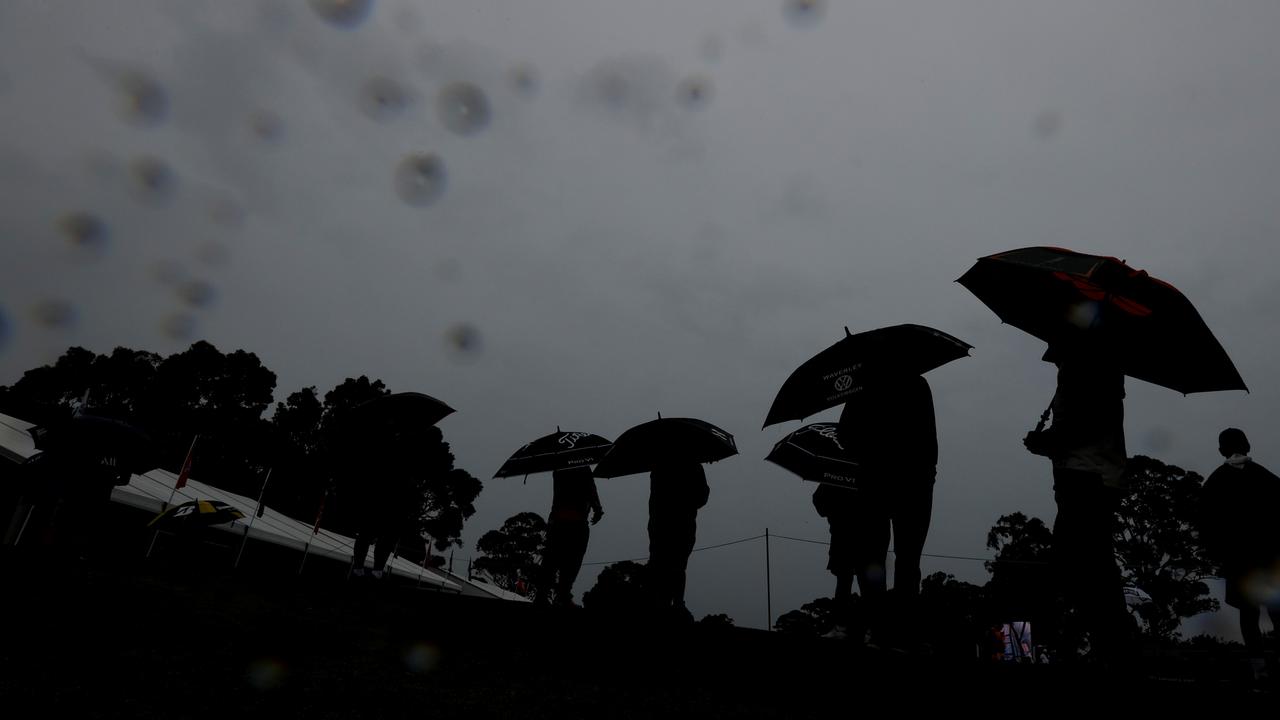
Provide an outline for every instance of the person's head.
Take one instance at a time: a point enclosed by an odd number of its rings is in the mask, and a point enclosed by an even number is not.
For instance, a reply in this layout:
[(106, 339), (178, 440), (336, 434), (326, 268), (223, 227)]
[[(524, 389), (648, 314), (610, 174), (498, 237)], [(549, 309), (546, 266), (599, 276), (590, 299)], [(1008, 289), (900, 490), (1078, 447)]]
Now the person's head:
[(1251, 448), (1246, 436), (1242, 430), (1235, 428), (1229, 428), (1220, 432), (1219, 439), (1219, 451), (1225, 457), (1229, 457), (1233, 455), (1247, 455)]

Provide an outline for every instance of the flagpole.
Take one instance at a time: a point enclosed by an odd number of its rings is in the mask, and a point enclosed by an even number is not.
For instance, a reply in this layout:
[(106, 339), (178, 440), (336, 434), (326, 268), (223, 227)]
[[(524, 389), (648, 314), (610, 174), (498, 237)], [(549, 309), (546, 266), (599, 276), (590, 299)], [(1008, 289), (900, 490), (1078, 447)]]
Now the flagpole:
[(236, 558), (233, 565), (233, 569), (237, 569), (246, 546), (249, 533), (256, 518), (260, 516), (264, 509), (263, 504), (266, 487), (273, 469), (269, 468), (260, 491), (257, 507), (244, 531), (241, 544)]
[(194, 437), (179, 474), (179, 476), (171, 492), (169, 499), (162, 507), (162, 512), (167, 509), (169, 505), (171, 505), (178, 488), (186, 486), (186, 474), (190, 471), (191, 456), (199, 436), (197, 433)]
[(314, 538), (318, 533), (326, 500), (329, 493), (327, 488), (321, 501), (311, 535), (308, 540), (304, 548), (304, 553), (298, 569), (297, 574), (301, 575), (306, 560), (309, 553), (309, 549)]

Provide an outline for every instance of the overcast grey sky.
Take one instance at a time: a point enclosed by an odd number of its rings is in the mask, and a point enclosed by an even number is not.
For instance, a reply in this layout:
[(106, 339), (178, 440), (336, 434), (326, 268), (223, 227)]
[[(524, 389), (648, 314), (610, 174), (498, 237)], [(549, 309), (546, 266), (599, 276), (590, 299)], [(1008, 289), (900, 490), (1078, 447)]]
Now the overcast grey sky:
[[(1038, 360), (1043, 345), (1007, 326), (953, 281), (982, 254), (1043, 243), (1119, 256), (1184, 290), (1227, 349), (1253, 392), (1189, 396), (1129, 380), (1126, 425), (1130, 450), (1206, 473), (1216, 465), (1216, 432), (1231, 424), (1250, 432), (1259, 461), (1277, 467), (1274, 362), (1280, 291), (1273, 279), (1280, 204), (1280, 5), (1270, 0), (819, 2), (815, 13), (789, 13), (783, 0), (467, 0), (376, 0), (363, 23), (328, 24), (309, 2), (7, 1), (0, 11), (0, 384), (78, 344), (103, 353), (118, 345), (173, 353), (197, 339), (256, 352), (279, 376), (277, 399), (307, 384), (325, 390), (358, 373), (441, 397), (460, 410), (441, 425), (461, 465), (486, 481), (459, 563), (480, 535), (519, 510), (547, 511), (550, 479), (488, 480), (511, 451), (558, 426), (612, 436), (657, 414), (699, 416), (735, 434), (742, 455), (707, 467), (713, 495), (699, 522), (700, 545), (771, 532), (823, 540), (827, 529), (810, 505), (811, 486), (760, 459), (794, 424), (758, 430), (776, 390), (794, 367), (850, 330), (916, 321), (973, 343), (973, 356), (930, 373), (942, 449), (928, 554), (985, 556), (985, 533), (999, 515), (1019, 509), (1052, 521), (1049, 467), (1019, 443), (1052, 395), (1053, 369)], [(765, 625), (763, 546), (758, 541), (693, 555), (687, 599), (696, 615), (725, 611), (743, 625)], [(587, 561), (645, 556), (646, 476), (599, 481), (607, 517), (594, 530)], [(773, 547), (774, 615), (831, 591), (822, 546), (776, 542)], [(427, 204), (408, 204), (396, 190), (396, 167), (411, 153), (434, 153), (445, 167), (444, 191)], [(452, 131), (440, 114), (439, 93), (454, 83), (474, 83), (488, 98), (489, 120), (466, 134)], [(98, 242), (71, 243), (63, 226), (75, 211), (101, 219)], [(984, 582), (981, 563), (927, 558), (924, 569)], [(137, 113), (124, 100), (138, 81), (158, 89)], [(1232, 634), (1234, 617), (1195, 626)], [(590, 588), (598, 567), (585, 567), (577, 592)]]

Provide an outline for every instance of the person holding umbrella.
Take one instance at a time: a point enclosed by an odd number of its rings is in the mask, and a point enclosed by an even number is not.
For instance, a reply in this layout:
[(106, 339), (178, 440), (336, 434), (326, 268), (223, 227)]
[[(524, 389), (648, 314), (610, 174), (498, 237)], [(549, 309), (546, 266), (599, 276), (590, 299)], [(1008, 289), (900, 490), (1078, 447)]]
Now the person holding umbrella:
[[(853, 521), (858, 527), (856, 571), (873, 639), (882, 642), (911, 644), (912, 639), (903, 635), (915, 626), (910, 617), (918, 603), (921, 575), (920, 562), (930, 523), (938, 452), (935, 416), (930, 387), (921, 375), (882, 370), (869, 374), (863, 390), (846, 402), (837, 427), (840, 442), (860, 465), (860, 495)], [(886, 563), (891, 534), (895, 552), (893, 605), (887, 604)]]
[[(1184, 393), (1247, 389), (1234, 364), (1189, 300), (1175, 287), (1117, 259), (1052, 247), (1027, 247), (982, 257), (958, 280), (1004, 321), (1048, 343), (1044, 359), (1058, 365), (1057, 392), (1037, 427), (1023, 439), (1027, 450), (1053, 460), (1054, 491), (1059, 510), (1054, 525), (1054, 557), (1064, 598), (1075, 607), (1099, 659), (1110, 662), (1119, 658), (1133, 632), (1113, 551), (1112, 529), (1125, 475), (1126, 453), (1123, 426), (1124, 376), (1132, 377)], [(1054, 425), (1044, 429), (1051, 415)]]
[(649, 556), (648, 565), (653, 598), (660, 610), (673, 610), (682, 616), (692, 619), (684, 601), (687, 578), (687, 564), (696, 540), (696, 520), (698, 510), (707, 504), (709, 497), (709, 486), (702, 466), (695, 462), (672, 462), (658, 465), (650, 474), (649, 522), (647, 527), (649, 538)]
[(547, 549), (542, 564), (543, 582), (538, 584), (538, 599), (544, 602), (551, 598), (556, 605), (574, 606), (572, 590), (581, 567), (590, 538), (589, 513), (591, 526), (597, 524), (604, 515), (594, 478), (589, 467), (581, 466), (553, 471), (553, 498), (547, 526)]
[(737, 454), (736, 444), (731, 434), (707, 422), (692, 418), (661, 418), (643, 423), (624, 432), (596, 467), (594, 473), (597, 477), (614, 477), (650, 472), (648, 584), (652, 599), (660, 612), (671, 611), (691, 622), (692, 618), (684, 603), (687, 564), (696, 539), (696, 519), (698, 510), (706, 505), (710, 491), (701, 463), (715, 462)]
[(1054, 556), (1063, 600), (1078, 613), (1083, 630), (1089, 631), (1091, 645), (1102, 659), (1117, 657), (1128, 644), (1134, 629), (1126, 606), (1121, 575), (1115, 559), (1113, 534), (1116, 514), (1124, 490), (1127, 459), (1123, 426), (1124, 377), (1105, 348), (1082, 340), (1074, 344), (1051, 346), (1044, 358), (1058, 366), (1057, 388), (1049, 411), (1054, 420), (1051, 428), (1030, 432), (1023, 441), (1029, 451), (1052, 460), (1054, 497), (1058, 509), (1053, 529)]

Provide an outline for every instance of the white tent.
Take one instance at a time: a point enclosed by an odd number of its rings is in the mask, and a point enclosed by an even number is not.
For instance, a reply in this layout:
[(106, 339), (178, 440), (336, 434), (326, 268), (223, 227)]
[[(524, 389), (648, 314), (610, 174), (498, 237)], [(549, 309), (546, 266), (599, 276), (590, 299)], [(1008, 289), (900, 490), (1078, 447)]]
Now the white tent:
[[(313, 524), (289, 517), (266, 506), (261, 517), (255, 517), (257, 500), (220, 489), (189, 478), (185, 487), (173, 493), (178, 476), (169, 471), (157, 469), (131, 477), (129, 484), (113, 488), (112, 501), (158, 514), (173, 495), (172, 505), (196, 499), (222, 501), (240, 510), (247, 517), (215, 528), (242, 538), (247, 533), (249, 538), (345, 562), (352, 561), (354, 539), (322, 529), (313, 535)], [(480, 595), (508, 600), (527, 601), (523, 597), (482, 582), (471, 581), (441, 570), (427, 569), (401, 558), (393, 558), (388, 569), (392, 574), (436, 587), (471, 595)], [(29, 431), (34, 425), (0, 413), (0, 457), (19, 464), (36, 453)]]

